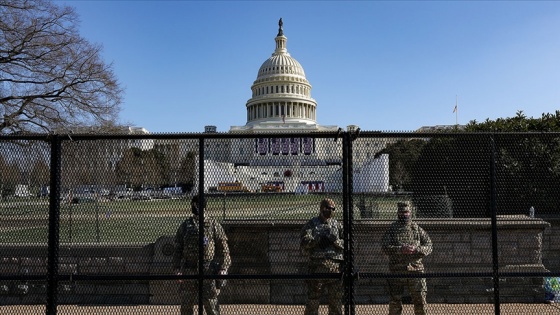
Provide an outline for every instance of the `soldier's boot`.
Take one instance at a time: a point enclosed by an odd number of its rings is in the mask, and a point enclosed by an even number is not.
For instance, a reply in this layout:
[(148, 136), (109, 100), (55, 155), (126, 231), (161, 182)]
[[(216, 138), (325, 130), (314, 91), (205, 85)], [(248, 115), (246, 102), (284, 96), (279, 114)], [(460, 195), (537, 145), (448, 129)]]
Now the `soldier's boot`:
[(180, 307), (180, 315), (194, 315), (194, 306), (196, 302), (197, 295), (191, 293), (191, 287), (192, 283), (183, 281), (179, 286), (180, 290), (179, 292), (181, 304)]
[(220, 309), (217, 298), (213, 298), (215, 299), (208, 299), (204, 301), (206, 313), (208, 315), (220, 315)]
[(318, 315), (319, 304), (319, 300), (308, 300), (306, 305), (304, 315)]
[(193, 305), (189, 305), (185, 303), (182, 303), (180, 309), (180, 314), (183, 315), (194, 315)]
[(425, 305), (415, 305), (414, 308), (414, 314), (417, 315), (427, 315), (426, 309)]
[(411, 293), (414, 306), (414, 314), (417, 315), (427, 315), (426, 304), (427, 306), (426, 298), (426, 294), (425, 290), (420, 292), (415, 293), (417, 294), (412, 294)]
[(389, 315), (401, 315), (402, 313), (402, 302), (400, 299), (396, 300), (397, 299), (391, 299), (389, 303)]
[[(341, 315), (343, 314), (342, 307), (342, 294), (329, 294), (328, 313), (330, 315)], [(329, 288), (329, 291), (333, 290), (333, 288)]]
[(342, 309), (343, 308), (339, 305), (335, 305), (333, 306), (329, 305), (329, 310), (328, 314), (331, 315), (341, 315), (343, 314)]

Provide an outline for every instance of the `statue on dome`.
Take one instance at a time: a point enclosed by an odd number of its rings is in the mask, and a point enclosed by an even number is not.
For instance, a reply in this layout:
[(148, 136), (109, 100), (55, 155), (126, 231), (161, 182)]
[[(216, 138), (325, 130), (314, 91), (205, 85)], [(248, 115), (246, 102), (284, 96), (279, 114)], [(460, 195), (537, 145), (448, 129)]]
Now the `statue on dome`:
[(283, 23), (282, 18), (280, 18), (278, 23), (279, 25), (279, 31), (277, 36), (283, 36)]

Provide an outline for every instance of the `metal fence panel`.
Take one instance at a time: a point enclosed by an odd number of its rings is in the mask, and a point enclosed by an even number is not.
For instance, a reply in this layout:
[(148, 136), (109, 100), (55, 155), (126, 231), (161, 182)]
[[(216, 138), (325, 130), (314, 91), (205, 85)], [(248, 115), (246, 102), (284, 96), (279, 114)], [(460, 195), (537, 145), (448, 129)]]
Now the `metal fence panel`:
[[(207, 283), (225, 283), (218, 294), (223, 314), (301, 314), (310, 300), (309, 285), (320, 283), (340, 292), (345, 314), (386, 313), (394, 282), (426, 283), (429, 313), (459, 314), (462, 306), (478, 313), (539, 314), (559, 296), (558, 235), (559, 135), (555, 133), (526, 134), (406, 133), (348, 132), (337, 133), (125, 135), (33, 135), (1, 138), (0, 171), (1, 219), (0, 302), (3, 313), (42, 312), (68, 314), (81, 312), (75, 305), (91, 305), (97, 313), (178, 312), (181, 299), (180, 281), (191, 283), (198, 289), (195, 305), (204, 301)], [(431, 250), (422, 260), (425, 269), (396, 272), (384, 244), (401, 202), (411, 208), (414, 222), (431, 238)], [(192, 197), (203, 192), (206, 208), (200, 211), (200, 221), (211, 227), (219, 225), (226, 236), (231, 265), (225, 274), (210, 268), (208, 255), (219, 257), (224, 251), (208, 252), (210, 240), (201, 230), (194, 236), (195, 246), (186, 251), (193, 263), (177, 274), (173, 267), (177, 232), (192, 215)], [(342, 255), (340, 266), (313, 265), (319, 261), (300, 247), (307, 233), (303, 226), (319, 214), (323, 199), (334, 209), (334, 217), (340, 224), (330, 242), (339, 242), (339, 253), (332, 244), (318, 243), (328, 255)], [(320, 312), (328, 312), (329, 290), (319, 296)], [(404, 312), (413, 307), (410, 292), (403, 290)], [(510, 307), (517, 303), (528, 303), (522, 308)], [(414, 261), (408, 267), (419, 267)]]

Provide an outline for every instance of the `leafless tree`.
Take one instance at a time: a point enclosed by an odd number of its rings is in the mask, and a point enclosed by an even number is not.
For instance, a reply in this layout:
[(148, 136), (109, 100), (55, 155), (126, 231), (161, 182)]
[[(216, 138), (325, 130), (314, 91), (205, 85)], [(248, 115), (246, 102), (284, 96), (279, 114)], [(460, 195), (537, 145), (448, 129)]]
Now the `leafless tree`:
[(29, 176), (29, 183), (33, 186), (37, 187), (41, 187), (49, 184), (50, 178), (50, 173), (49, 166), (46, 161), (40, 160), (36, 160), (31, 169)]
[(128, 186), (132, 186), (136, 188), (157, 187), (162, 185), (169, 184), (169, 164), (163, 154), (156, 150), (146, 150), (144, 151), (138, 148), (131, 148), (123, 152), (123, 157), (116, 163), (116, 176), (119, 182)]
[(61, 155), (62, 156), (61, 177), (62, 187), (72, 189), (82, 185), (92, 185), (106, 188), (111, 187), (115, 184), (115, 178), (112, 160), (115, 156), (120, 154), (120, 142), (108, 140), (84, 140), (80, 141), (65, 141), (62, 146)]
[(0, 200), (5, 195), (13, 193), (14, 189), (16, 185), (21, 183), (21, 173), (19, 168), (16, 163), (12, 162), (10, 163), (5, 160), (3, 156), (0, 155)]
[(104, 62), (100, 55), (102, 49), (100, 45), (90, 43), (79, 35), (78, 29), (79, 19), (73, 8), (66, 6), (59, 6), (47, 0), (0, 0), (0, 134), (10, 134), (22, 132), (47, 132), (62, 128), (71, 129), (81, 126), (105, 124), (116, 120), (120, 109), (122, 90), (113, 72), (112, 65)]
[(195, 169), (196, 165), (196, 160), (198, 156), (195, 152), (189, 151), (182, 161), (180, 166), (179, 173), (179, 180), (182, 184), (187, 185), (192, 187), (196, 179), (197, 174)]

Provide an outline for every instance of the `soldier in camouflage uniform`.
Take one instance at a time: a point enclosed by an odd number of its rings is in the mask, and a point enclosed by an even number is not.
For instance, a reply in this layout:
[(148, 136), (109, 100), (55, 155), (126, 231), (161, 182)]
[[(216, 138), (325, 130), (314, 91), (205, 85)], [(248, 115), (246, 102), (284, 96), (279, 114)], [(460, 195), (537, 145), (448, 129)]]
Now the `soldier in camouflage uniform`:
[[(408, 203), (400, 202), (398, 205), (398, 220), (391, 225), (383, 237), (382, 244), (383, 253), (389, 256), (389, 269), (391, 273), (410, 274), (420, 274), (424, 273), (424, 267), (421, 260), (432, 252), (432, 243), (430, 238), (424, 230), (412, 221), (410, 208)], [(400, 315), (402, 312), (402, 300), (403, 292), (405, 287), (409, 290), (414, 306), (414, 315), (423, 315), (427, 314), (426, 307), (426, 282), (425, 278), (394, 278), (388, 280), (388, 286), (390, 295), (389, 310), (389, 315)]]
[[(329, 199), (323, 199), (320, 204), (320, 212), (318, 216), (313, 218), (305, 224), (301, 231), (300, 236), (301, 241), (300, 245), (303, 252), (309, 259), (308, 266), (309, 273), (338, 273), (343, 271), (343, 232), (342, 225), (333, 218), (335, 210), (335, 204), (333, 200)], [(324, 288), (328, 291), (328, 295), (329, 315), (342, 315), (342, 303), (343, 289), (341, 279), (310, 279), (306, 281), (307, 287), (307, 302), (304, 315), (317, 315), (318, 311), (321, 294)]]
[[(173, 267), (176, 274), (179, 275), (185, 274), (194, 275), (198, 274), (199, 248), (199, 200), (198, 196), (194, 196), (191, 201), (191, 205), (192, 217), (188, 218), (181, 224), (176, 233), (174, 241)], [(204, 250), (203, 257), (204, 267), (203, 265), (204, 274), (226, 274), (231, 263), (228, 244), (226, 235), (221, 225), (213, 219), (205, 217), (204, 224), (204, 235), (203, 244)], [(221, 280), (204, 280), (203, 285), (203, 303), (207, 315), (220, 315), (220, 310), (217, 298), (220, 290)], [(193, 306), (198, 302), (198, 282), (195, 280), (185, 280), (181, 281), (181, 315), (193, 315)], [(206, 202), (204, 199), (202, 205), (206, 208)]]

